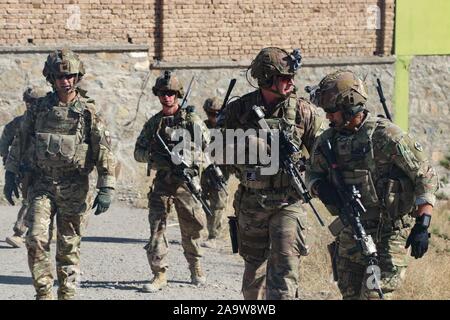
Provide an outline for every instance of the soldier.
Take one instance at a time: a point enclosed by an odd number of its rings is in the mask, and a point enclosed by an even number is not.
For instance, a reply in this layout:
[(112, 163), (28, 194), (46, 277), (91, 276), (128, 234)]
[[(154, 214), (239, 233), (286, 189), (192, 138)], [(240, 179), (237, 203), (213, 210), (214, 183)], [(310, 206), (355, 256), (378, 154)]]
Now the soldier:
[(26, 238), (26, 245), (28, 252), (28, 261), (31, 272), (37, 299), (53, 299), (52, 287), (53, 281), (50, 258), (50, 248), (51, 234), (48, 229), (52, 220), (56, 215), (57, 234), (56, 270), (59, 284), (58, 299), (70, 299), (74, 297), (80, 269), (80, 243), (87, 211), (88, 175), (96, 166), (98, 175), (97, 187), (99, 191), (95, 200), (96, 215), (106, 211), (110, 205), (115, 184), (115, 160), (110, 148), (110, 135), (96, 112), (94, 101), (86, 96), (86, 92), (76, 87), (85, 73), (83, 64), (76, 54), (66, 48), (49, 54), (43, 69), (43, 75), (53, 88), (54, 91), (39, 99), (26, 111), (22, 125), (15, 139), (6, 164), (4, 195), (12, 204), (12, 192), (18, 188), (16, 182), (19, 175), (26, 177), (29, 207), (26, 220), (29, 228)]
[[(207, 221), (208, 239), (202, 243), (202, 247), (212, 248), (216, 248), (216, 240), (222, 229), (222, 220), (226, 208), (228, 196), (226, 192), (212, 181), (205, 172), (202, 176), (201, 181), (202, 189), (209, 200), (211, 210), (213, 214), (212, 216), (207, 215)], [(207, 120), (203, 121), (208, 129), (214, 129), (218, 128), (217, 123), (217, 117), (221, 107), (221, 101), (216, 97), (206, 99), (204, 103), (203, 108), (207, 116)], [(220, 166), (226, 180), (228, 180), (228, 175), (224, 166)]]
[[(292, 299), (296, 296), (298, 285), (300, 255), (307, 255), (307, 245), (305, 241), (306, 213), (302, 208), (299, 197), (292, 186), (290, 177), (285, 171), (280, 169), (274, 175), (264, 175), (261, 170), (263, 166), (259, 164), (233, 165), (236, 175), (240, 182), (233, 204), (238, 221), (239, 252), (245, 261), (242, 289), (244, 299)], [(292, 156), (298, 160), (305, 156), (304, 150), (310, 150), (322, 122), (318, 116), (315, 107), (306, 100), (295, 95), (294, 78), (301, 64), (301, 56), (297, 49), (290, 54), (281, 48), (269, 47), (261, 50), (250, 65), (251, 76), (257, 80), (259, 89), (243, 96), (227, 105), (223, 118), (224, 128), (229, 129), (259, 129), (258, 118), (251, 107), (258, 106), (264, 111), (267, 122), (272, 129), (278, 129), (287, 134), (300, 151)], [(252, 136), (250, 140), (264, 147), (264, 139)]]
[[(411, 255), (417, 259), (423, 256), (428, 247), (428, 228), (435, 199), (434, 193), (437, 189), (437, 176), (427, 160), (421, 145), (397, 126), (384, 118), (373, 116), (368, 110), (366, 104), (368, 97), (365, 84), (350, 71), (338, 71), (323, 78), (314, 96), (315, 103), (324, 109), (331, 126), (318, 139), (315, 144), (307, 173), (307, 182), (312, 194), (318, 196), (327, 207), (332, 215), (337, 215), (340, 204), (335, 185), (331, 182), (329, 169), (322, 146), (325, 141), (329, 140), (339, 168), (348, 186), (356, 186), (361, 194), (361, 201), (367, 212), (360, 217), (366, 233), (372, 236), (378, 252), (381, 275), (380, 286), (386, 299), (391, 299), (405, 275), (407, 264), (407, 247), (411, 246), (412, 250)], [(338, 281), (338, 286), (344, 299), (378, 299), (378, 293), (367, 285), (368, 276), (366, 272), (367, 260), (360, 251), (353, 250), (357, 245), (350, 227), (342, 226), (341, 230), (335, 230), (336, 238), (336, 247), (333, 255)], [(417, 219), (408, 237), (411, 215)]]
[[(20, 209), (15, 223), (13, 229), (14, 235), (6, 238), (5, 241), (14, 248), (19, 248), (23, 246), (23, 238), (27, 230), (24, 220), (27, 209), (26, 190), (21, 190), (23, 198), (22, 205)], [(7, 160), (10, 148), (24, 118), (24, 116), (22, 115), (14, 118), (12, 121), (5, 125), (0, 141), (0, 155), (3, 160), (3, 165), (5, 165)], [(36, 90), (32, 88), (27, 88), (23, 94), (23, 100), (25, 103), (27, 110), (38, 97), (46, 95), (44, 91)]]
[[(206, 136), (208, 130), (192, 107), (181, 108), (178, 102), (178, 98), (182, 98), (184, 93), (181, 83), (168, 70), (162, 76), (158, 77), (152, 91), (158, 98), (162, 106), (162, 110), (148, 120), (145, 124), (136, 142), (134, 153), (135, 161), (147, 163), (151, 168), (156, 170), (156, 175), (149, 193), (149, 209), (150, 237), (149, 242), (145, 247), (150, 268), (154, 276), (149, 283), (143, 286), (143, 292), (155, 292), (167, 286), (167, 270), (169, 266), (167, 261), (168, 243), (166, 236), (166, 224), (171, 205), (174, 205), (177, 213), (181, 234), (184, 255), (188, 263), (191, 274), (191, 283), (195, 285), (201, 285), (205, 283), (206, 279), (200, 264), (202, 253), (199, 243), (201, 232), (206, 224), (205, 214), (200, 206), (194, 199), (184, 183), (177, 166), (173, 163), (156, 137), (157, 131), (169, 148), (173, 148), (174, 144), (170, 137), (170, 133), (178, 129), (188, 130), (194, 140), (194, 127), (198, 126)], [(191, 173), (199, 185), (199, 168), (191, 168)]]

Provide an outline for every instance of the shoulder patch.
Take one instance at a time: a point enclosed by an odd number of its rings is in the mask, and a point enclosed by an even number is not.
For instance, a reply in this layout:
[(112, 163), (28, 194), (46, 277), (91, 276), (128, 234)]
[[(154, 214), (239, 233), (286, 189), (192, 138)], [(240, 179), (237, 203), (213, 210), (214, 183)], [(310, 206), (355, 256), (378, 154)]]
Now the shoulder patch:
[(423, 148), (421, 144), (419, 142), (415, 142), (414, 145), (415, 149), (419, 151), (419, 152), (423, 152)]

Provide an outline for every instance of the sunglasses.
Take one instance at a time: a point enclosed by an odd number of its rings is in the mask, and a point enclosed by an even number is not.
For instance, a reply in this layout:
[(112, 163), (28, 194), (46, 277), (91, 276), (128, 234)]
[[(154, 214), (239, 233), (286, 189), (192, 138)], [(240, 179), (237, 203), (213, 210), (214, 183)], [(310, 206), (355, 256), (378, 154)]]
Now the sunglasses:
[(219, 111), (215, 112), (207, 112), (207, 115), (212, 116), (217, 116), (219, 113)]
[(290, 81), (294, 79), (294, 76), (290, 75), (282, 75), (277, 77), (282, 81), (286, 81), (284, 82)]
[(158, 91), (157, 96), (162, 96), (160, 97), (165, 96), (173, 96), (178, 92), (170, 90), (169, 90), (166, 90), (162, 91)]
[(55, 78), (59, 80), (67, 79), (71, 79), (75, 77), (77, 75), (75, 74), (58, 74), (60, 75), (56, 75)]

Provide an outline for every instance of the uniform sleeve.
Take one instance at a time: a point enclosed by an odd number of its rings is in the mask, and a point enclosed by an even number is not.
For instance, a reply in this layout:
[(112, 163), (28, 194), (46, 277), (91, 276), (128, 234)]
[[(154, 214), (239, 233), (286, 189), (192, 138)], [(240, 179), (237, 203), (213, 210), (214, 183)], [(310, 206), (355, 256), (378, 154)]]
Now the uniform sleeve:
[(150, 134), (149, 130), (150, 126), (150, 119), (144, 126), (139, 135), (137, 139), (135, 144), (134, 155), (135, 160), (139, 162), (147, 163), (149, 162), (150, 152), (150, 138), (149, 140)]
[(322, 132), (324, 129), (324, 119), (319, 113), (316, 107), (310, 103), (305, 100), (300, 99), (298, 105), (298, 110), (296, 120), (297, 126), (303, 134), (300, 138), (307, 151), (311, 154), (314, 143), (317, 138)]
[(13, 172), (18, 175), (20, 170), (20, 165), (25, 155), (25, 151), (28, 150), (28, 145), (31, 133), (34, 127), (34, 117), (31, 109), (26, 111), (17, 125), (15, 133), (8, 155), (7, 160), (5, 166), (5, 170)]
[(94, 158), (98, 174), (97, 188), (105, 188), (103, 187), (115, 188), (116, 181), (115, 174), (116, 160), (111, 148), (111, 137), (109, 132), (106, 128), (104, 122), (98, 114), (92, 114), (91, 146), (93, 151)]
[(316, 139), (311, 151), (311, 156), (308, 160), (306, 164), (306, 173), (305, 178), (307, 187), (309, 191), (313, 194), (312, 189), (311, 191), (313, 185), (320, 180), (324, 180), (327, 179), (328, 173), (328, 166), (326, 160), (324, 156), (320, 150), (320, 145), (323, 140), (319, 137), (320, 138)]
[(9, 148), (12, 144), (15, 136), (18, 130), (18, 124), (16, 120), (18, 118), (16, 118), (7, 124), (5, 126), (0, 139), (0, 156), (4, 158), (7, 158), (9, 152)]
[(426, 156), (424, 152), (423, 147), (408, 134), (404, 133), (397, 126), (391, 125), (385, 132), (384, 136), (386, 143), (381, 150), (383, 154), (388, 155), (393, 164), (410, 178), (414, 185), (414, 191), (416, 199), (416, 205), (428, 203), (434, 206), (436, 199), (435, 194), (438, 188), (438, 178), (436, 173)]

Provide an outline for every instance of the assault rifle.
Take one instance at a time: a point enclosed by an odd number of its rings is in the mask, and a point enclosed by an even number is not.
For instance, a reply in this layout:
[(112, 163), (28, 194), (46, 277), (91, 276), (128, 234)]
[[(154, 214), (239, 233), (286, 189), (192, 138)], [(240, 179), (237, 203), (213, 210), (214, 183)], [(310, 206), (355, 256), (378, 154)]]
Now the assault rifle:
[[(280, 160), (282, 169), (290, 176), (291, 183), (298, 195), (303, 199), (304, 203), (308, 203), (313, 211), (321, 226), (326, 226), (311, 201), (312, 197), (306, 187), (306, 185), (297, 166), (291, 158), (292, 154), (296, 153), (300, 151), (297, 146), (290, 141), (286, 133), (284, 131), (279, 134), (280, 144)], [(270, 133), (271, 137), (277, 136), (268, 125), (265, 119), (265, 114), (259, 106), (253, 106), (253, 110), (259, 119), (258, 122), (262, 129)]]
[[(200, 203), (203, 209), (207, 215), (212, 216), (212, 213), (210, 208), (207, 204), (205, 199), (204, 199), (202, 190), (200, 184), (199, 179), (195, 179), (196, 175), (191, 172), (194, 170), (191, 166), (190, 167), (182, 156), (171, 151), (158, 132), (156, 132), (156, 136), (159, 142), (166, 152), (173, 167), (177, 172), (181, 172), (184, 182), (194, 199)], [(173, 159), (180, 164), (174, 164)]]
[(383, 107), (386, 116), (392, 123), (392, 118), (386, 104), (386, 99), (385, 99), (382, 87), (381, 82), (379, 78), (376, 79), (377, 84), (376, 88), (380, 99), (380, 101)]
[(355, 185), (347, 186), (340, 170), (329, 140), (325, 140), (320, 147), (330, 170), (331, 181), (336, 190), (340, 202), (336, 206), (339, 211), (339, 218), (344, 226), (350, 225), (354, 238), (357, 242), (358, 248), (368, 260), (367, 274), (371, 274), (371, 280), (373, 280), (373, 288), (369, 289), (375, 289), (382, 300), (384, 296), (379, 282), (380, 270), (378, 266), (378, 255), (376, 246), (371, 236), (367, 234), (362, 224), (360, 217), (366, 212), (366, 208), (362, 205), (360, 192)]

